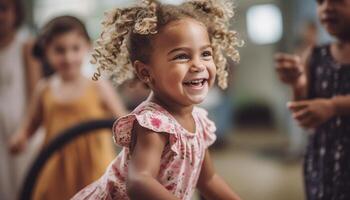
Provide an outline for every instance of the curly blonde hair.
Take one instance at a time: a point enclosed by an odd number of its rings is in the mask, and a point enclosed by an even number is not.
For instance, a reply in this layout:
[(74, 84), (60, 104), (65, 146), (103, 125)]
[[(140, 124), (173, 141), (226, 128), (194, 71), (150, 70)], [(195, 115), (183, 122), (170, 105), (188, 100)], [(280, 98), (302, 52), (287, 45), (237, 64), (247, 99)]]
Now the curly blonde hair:
[(218, 85), (224, 90), (227, 86), (228, 70), (226, 64), (227, 61), (225, 56), (230, 57), (234, 62), (239, 62), (239, 54), (236, 48), (242, 45), (242, 41), (238, 39), (237, 32), (229, 29), (229, 23), (234, 14), (232, 1), (224, 0), (193, 0), (187, 1), (177, 6), (161, 4), (155, 0), (143, 0), (139, 6), (121, 9), (117, 8), (107, 12), (104, 21), (102, 22), (103, 30), (95, 45), (92, 63), (99, 65), (97, 71), (93, 76), (93, 80), (97, 80), (101, 75), (102, 70), (107, 70), (111, 72), (112, 78), (118, 85), (125, 81), (134, 77), (134, 70), (132, 63), (137, 60), (145, 63), (149, 62), (150, 53), (152, 52), (152, 37), (164, 26), (173, 21), (188, 17), (192, 18), (203, 23), (207, 28), (214, 52), (214, 59), (217, 69), (217, 75)]

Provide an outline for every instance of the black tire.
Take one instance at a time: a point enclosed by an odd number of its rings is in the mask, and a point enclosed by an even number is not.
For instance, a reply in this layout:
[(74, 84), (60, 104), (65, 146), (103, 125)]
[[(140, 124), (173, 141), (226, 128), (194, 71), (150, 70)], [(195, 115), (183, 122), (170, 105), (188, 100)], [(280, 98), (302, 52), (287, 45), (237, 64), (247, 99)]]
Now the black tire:
[(31, 200), (34, 187), (35, 187), (37, 179), (42, 169), (51, 156), (58, 150), (62, 148), (70, 142), (79, 136), (95, 132), (91, 132), (100, 129), (111, 129), (112, 126), (115, 119), (107, 119), (103, 120), (97, 120), (87, 121), (67, 129), (60, 134), (54, 139), (45, 147), (43, 149), (36, 158), (32, 166), (29, 170), (27, 175), (24, 181), (20, 194), (19, 200)]

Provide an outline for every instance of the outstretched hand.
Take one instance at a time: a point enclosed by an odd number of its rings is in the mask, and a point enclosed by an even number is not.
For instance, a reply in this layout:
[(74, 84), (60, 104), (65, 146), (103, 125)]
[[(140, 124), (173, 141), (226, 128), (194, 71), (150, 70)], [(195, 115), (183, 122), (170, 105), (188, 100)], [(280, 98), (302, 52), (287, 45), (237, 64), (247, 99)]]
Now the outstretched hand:
[(295, 55), (282, 53), (276, 53), (274, 57), (275, 60), (276, 70), (280, 80), (284, 83), (286, 84), (295, 85), (298, 81), (301, 76), (304, 72), (304, 70), (301, 59), (300, 57)]
[(287, 105), (290, 110), (292, 113), (293, 118), (297, 121), (300, 126), (304, 128), (315, 128), (323, 123), (327, 121), (334, 116), (335, 116), (335, 109), (333, 103), (331, 99), (313, 99), (315, 100), (311, 100), (299, 101), (289, 102)]

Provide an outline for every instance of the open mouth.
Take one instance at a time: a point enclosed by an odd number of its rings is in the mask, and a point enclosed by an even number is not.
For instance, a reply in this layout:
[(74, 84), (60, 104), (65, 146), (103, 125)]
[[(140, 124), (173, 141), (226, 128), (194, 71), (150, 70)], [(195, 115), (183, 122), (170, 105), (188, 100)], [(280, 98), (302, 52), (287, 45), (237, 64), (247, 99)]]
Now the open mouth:
[(338, 19), (333, 17), (329, 17), (321, 19), (321, 22), (324, 24), (333, 25), (338, 23)]
[(194, 87), (200, 87), (204, 85), (208, 80), (204, 78), (200, 79), (196, 79), (188, 81), (183, 82), (184, 85)]

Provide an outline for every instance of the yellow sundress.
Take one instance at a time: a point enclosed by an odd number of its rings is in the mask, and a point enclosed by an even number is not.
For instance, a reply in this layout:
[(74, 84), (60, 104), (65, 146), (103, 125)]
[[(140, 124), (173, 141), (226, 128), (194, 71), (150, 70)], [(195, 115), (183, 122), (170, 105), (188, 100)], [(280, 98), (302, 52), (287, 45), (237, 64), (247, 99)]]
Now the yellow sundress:
[[(80, 190), (101, 176), (115, 156), (115, 151), (113, 147), (111, 131), (105, 130), (101, 130), (97, 132), (82, 136), (74, 140), (56, 153), (48, 162), (43, 169), (37, 181), (33, 196), (35, 200), (62, 200), (69, 199)], [(46, 136), (44, 145), (48, 144), (52, 139), (64, 130), (75, 125), (88, 120), (106, 118), (108, 116), (97, 93), (98, 92), (95, 83), (90, 82), (82, 96), (70, 102), (58, 102), (53, 95), (49, 86), (43, 93), (42, 98), (44, 127), (46, 132)]]

